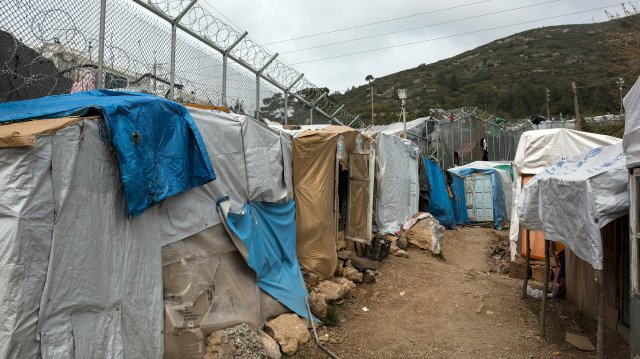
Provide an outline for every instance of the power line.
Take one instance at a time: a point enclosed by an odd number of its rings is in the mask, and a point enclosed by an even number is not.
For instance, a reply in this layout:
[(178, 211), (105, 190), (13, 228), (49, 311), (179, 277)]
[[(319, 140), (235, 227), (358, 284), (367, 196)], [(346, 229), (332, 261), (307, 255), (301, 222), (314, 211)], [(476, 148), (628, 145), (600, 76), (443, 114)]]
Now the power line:
[(283, 52), (280, 54), (286, 54), (331, 46), (341, 44), (363, 40), (400, 33), (405, 32), (422, 29), (430, 27), (473, 19), (493, 15), (509, 12), (542, 5), (558, 2), (562, 0), (552, 0), (544, 2), (509, 9), (476, 15), (432, 24), (400, 30), (357, 38), (315, 46)]
[(319, 33), (311, 34), (293, 38), (266, 43), (265, 46), (270, 45), (287, 42), (330, 34), (359, 28), (366, 27), (389, 22), (430, 14), (474, 5), (491, 1), (493, 0), (480, 0), (482, 1), (477, 1), (460, 5), (429, 11), (421, 13), (408, 15), (374, 22), (358, 25), (342, 28), (337, 29)]
[(543, 21), (594, 11), (621, 5), (619, 3), (591, 9), (542, 18), (528, 21), (499, 26), (478, 30), (457, 34), (439, 37), (416, 41), (400, 44), (366, 50), (328, 57), (302, 61), (290, 64), (292, 65), (296, 65), (327, 60), (373, 52), (394, 48), (407, 46), (422, 43), (445, 39), (473, 34), (495, 30), (516, 26)]

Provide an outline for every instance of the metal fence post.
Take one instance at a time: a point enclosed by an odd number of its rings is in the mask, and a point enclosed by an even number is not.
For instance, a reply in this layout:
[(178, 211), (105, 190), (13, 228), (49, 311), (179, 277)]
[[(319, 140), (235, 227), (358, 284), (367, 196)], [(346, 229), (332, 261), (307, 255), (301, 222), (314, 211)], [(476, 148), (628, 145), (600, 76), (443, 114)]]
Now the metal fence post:
[(313, 112), (316, 106), (319, 102), (321, 100), (327, 95), (327, 92), (324, 92), (321, 96), (316, 99), (312, 104), (311, 102), (310, 111), (310, 120), (309, 118), (310, 124), (313, 124)]
[(99, 43), (98, 64), (96, 84), (96, 89), (102, 89), (104, 85), (104, 61), (105, 39), (106, 13), (106, 0), (101, 0), (100, 7), (99, 33)]
[(275, 53), (262, 67), (256, 71), (256, 115), (255, 117), (258, 121), (260, 118), (260, 82), (261, 76), (265, 69), (275, 60), (279, 53)]
[(302, 72), (284, 91), (284, 121), (286, 126), (288, 123), (288, 95), (291, 89), (305, 76)]
[(227, 99), (227, 77), (228, 57), (233, 48), (249, 34), (245, 31), (242, 35), (237, 38), (229, 47), (222, 52), (223, 60), (222, 88), (222, 105), (228, 108)]
[(172, 22), (171, 45), (170, 73), (170, 87), (169, 91), (168, 98), (172, 100), (174, 99), (175, 76), (176, 48), (177, 25), (186, 14), (195, 4), (199, 0), (192, 0), (180, 13)]

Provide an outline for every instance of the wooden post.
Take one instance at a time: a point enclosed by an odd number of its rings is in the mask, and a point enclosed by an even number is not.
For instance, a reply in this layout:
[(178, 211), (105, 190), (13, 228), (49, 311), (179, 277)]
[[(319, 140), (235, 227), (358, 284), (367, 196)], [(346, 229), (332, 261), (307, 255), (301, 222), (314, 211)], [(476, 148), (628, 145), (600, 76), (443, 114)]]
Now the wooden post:
[(529, 231), (530, 230), (526, 230), (525, 233), (525, 254), (524, 276), (523, 289), (523, 298), (527, 298), (527, 292), (529, 273), (530, 246)]
[(576, 119), (576, 129), (579, 130), (581, 129), (581, 121), (580, 117), (578, 101), (577, 96), (577, 88), (575, 82), (572, 82), (572, 88), (573, 94), (574, 104)]
[(371, 125), (374, 126), (374, 101), (373, 86), (370, 87), (371, 93)]
[(544, 274), (545, 272), (543, 291), (542, 298), (542, 302), (540, 314), (540, 336), (543, 340), (545, 337), (545, 322), (546, 316), (547, 298), (549, 279), (550, 264), (549, 251), (549, 241), (545, 239), (544, 243), (545, 253), (545, 267)]
[(597, 359), (604, 359), (604, 343), (605, 317), (605, 307), (604, 280), (604, 270), (596, 270), (596, 277), (598, 284), (598, 313), (597, 344)]

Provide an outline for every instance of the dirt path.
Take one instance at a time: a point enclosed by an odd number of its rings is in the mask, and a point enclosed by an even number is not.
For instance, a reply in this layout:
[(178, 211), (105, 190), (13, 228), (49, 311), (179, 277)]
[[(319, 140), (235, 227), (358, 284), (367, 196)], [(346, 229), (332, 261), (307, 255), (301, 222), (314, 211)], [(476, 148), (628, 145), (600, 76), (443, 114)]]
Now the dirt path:
[[(460, 231), (446, 231), (443, 259), (436, 258), (429, 253), (412, 247), (409, 251), (410, 258), (389, 258), (381, 265), (376, 283), (359, 285), (353, 298), (337, 308), (340, 324), (336, 327), (323, 327), (320, 332), (329, 334), (329, 346), (340, 358), (594, 358), (596, 354), (577, 351), (564, 342), (565, 330), (589, 336), (595, 344), (595, 322), (583, 317), (563, 301), (551, 302), (548, 314), (547, 341), (538, 337), (538, 323), (539, 301), (520, 298), (522, 281), (502, 274), (488, 272), (488, 248), (495, 239), (495, 231), (485, 228), (461, 228)], [(629, 354), (623, 342), (611, 333), (607, 333), (607, 358), (628, 358)], [(294, 358), (326, 358), (325, 354), (311, 341)], [(361, 310), (366, 306), (370, 311)]]

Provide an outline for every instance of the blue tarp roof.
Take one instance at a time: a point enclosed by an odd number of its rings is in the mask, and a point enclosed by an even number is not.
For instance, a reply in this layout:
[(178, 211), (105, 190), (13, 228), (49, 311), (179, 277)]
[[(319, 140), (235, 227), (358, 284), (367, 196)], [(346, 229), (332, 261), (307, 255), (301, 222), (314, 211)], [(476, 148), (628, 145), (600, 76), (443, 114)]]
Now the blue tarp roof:
[(5, 103), (0, 103), (0, 124), (28, 120), (87, 115), (97, 110), (103, 116), (107, 137), (113, 146), (117, 154), (121, 178), (125, 191), (128, 215), (132, 217), (139, 215), (147, 208), (171, 196), (208, 182), (215, 179), (214, 171), (200, 134), (193, 120), (185, 107), (175, 102), (149, 94), (99, 90), (63, 95), (58, 95), (29, 100)]
[[(503, 223), (508, 223), (509, 219), (508, 210), (507, 206), (510, 204), (510, 191), (513, 189), (507, 186), (511, 183), (504, 183), (503, 179), (499, 178), (499, 171), (504, 171), (510, 180), (510, 176), (508, 170), (497, 168), (492, 168), (487, 165), (482, 164), (475, 167), (472, 163), (464, 166), (448, 169), (454, 178), (459, 176), (462, 179), (475, 173), (486, 174), (490, 175), (492, 184), (493, 193), (492, 204), (493, 202), (494, 226), (496, 229), (501, 230)], [(461, 194), (454, 194), (454, 196), (464, 196), (464, 184)], [(469, 222), (468, 217), (466, 223)]]
[(296, 229), (294, 200), (284, 203), (256, 202), (250, 202), (246, 204), (241, 214), (228, 213), (226, 220), (227, 227), (248, 247), (248, 264), (257, 274), (259, 287), (300, 316), (309, 317), (305, 302), (307, 292), (296, 255)]

